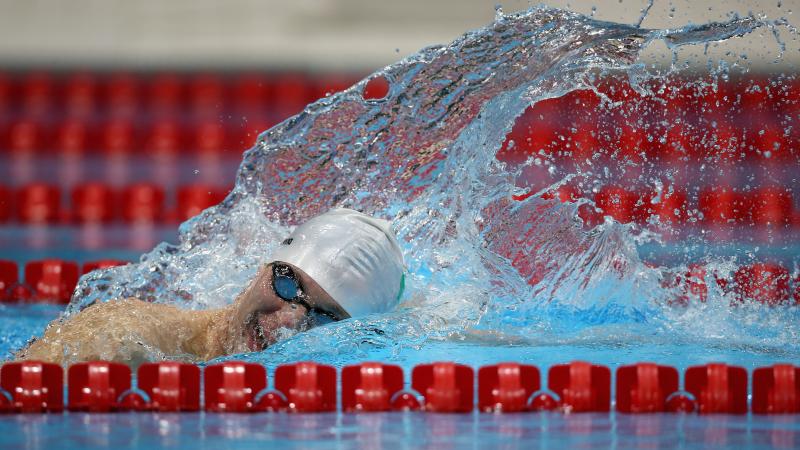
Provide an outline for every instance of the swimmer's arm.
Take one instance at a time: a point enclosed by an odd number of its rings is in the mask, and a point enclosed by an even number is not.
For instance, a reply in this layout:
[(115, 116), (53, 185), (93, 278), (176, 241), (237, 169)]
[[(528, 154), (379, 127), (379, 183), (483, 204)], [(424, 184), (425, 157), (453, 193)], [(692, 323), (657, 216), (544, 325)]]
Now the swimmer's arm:
[(224, 354), (224, 331), (220, 326), (227, 310), (191, 311), (184, 310), (168, 305), (154, 304), (133, 299), (127, 299), (93, 305), (66, 319), (58, 319), (50, 323), (42, 337), (34, 340), (16, 354), (17, 359), (41, 360), (60, 364), (64, 366), (78, 362), (97, 360), (121, 362), (135, 367), (144, 362), (158, 359), (205, 360)]

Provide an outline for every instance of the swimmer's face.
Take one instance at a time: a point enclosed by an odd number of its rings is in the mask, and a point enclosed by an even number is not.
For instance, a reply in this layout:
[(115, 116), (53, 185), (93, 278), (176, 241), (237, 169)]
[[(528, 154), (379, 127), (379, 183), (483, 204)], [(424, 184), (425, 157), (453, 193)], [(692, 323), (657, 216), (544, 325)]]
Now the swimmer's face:
[[(233, 306), (233, 313), (229, 329), (231, 342), (229, 346), (235, 352), (260, 351), (275, 343), (288, 332), (307, 330), (328, 321), (325, 317), (317, 314), (301, 304), (287, 301), (278, 296), (273, 287), (273, 275), (272, 264), (261, 267), (250, 284)], [(328, 310), (332, 309), (340, 317), (348, 317), (344, 311), (339, 311), (336, 302), (309, 276), (297, 267), (290, 265), (312, 309), (320, 305), (326, 305)]]

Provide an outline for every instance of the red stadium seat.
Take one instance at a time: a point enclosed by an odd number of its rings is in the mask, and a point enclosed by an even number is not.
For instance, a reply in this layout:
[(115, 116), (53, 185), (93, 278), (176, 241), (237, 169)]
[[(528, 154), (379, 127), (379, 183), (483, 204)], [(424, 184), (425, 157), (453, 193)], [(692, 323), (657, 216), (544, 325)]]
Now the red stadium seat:
[(667, 189), (658, 196), (658, 200), (656, 202), (656, 194), (646, 194), (639, 197), (642, 201), (640, 206), (634, 208), (634, 213), (638, 223), (645, 223), (653, 216), (657, 217), (660, 223), (672, 224), (676, 225), (685, 223), (688, 217), (688, 202), (686, 193), (682, 190), (674, 190), (670, 192)]
[(690, 161), (695, 161), (698, 156), (700, 156), (696, 142), (696, 138), (691, 134), (690, 130), (686, 130), (683, 125), (674, 124), (669, 126), (664, 133), (665, 137), (665, 143), (655, 146), (652, 151), (658, 151), (658, 160), (669, 165), (671, 167), (675, 167), (686, 164)]
[(310, 362), (301, 362), (293, 364), (278, 366), (275, 372), (275, 389), (280, 392), (286, 397), (290, 411), (302, 413), (336, 411), (336, 392), (337, 382), (336, 369), (332, 366)]
[(165, 196), (163, 189), (157, 186), (150, 184), (141, 183), (129, 186), (123, 192), (123, 217), (126, 222), (152, 223), (160, 221), (163, 216)]
[(174, 155), (179, 153), (183, 147), (183, 140), (182, 131), (177, 122), (166, 120), (161, 120), (154, 123), (148, 132), (146, 140), (146, 146), (145, 150), (149, 153), (164, 155)]
[(570, 155), (572, 162), (577, 165), (582, 164), (591, 159), (599, 147), (594, 123), (583, 117), (575, 132), (571, 134), (571, 146)]
[(22, 94), (21, 102), (24, 113), (29, 116), (41, 116), (51, 111), (55, 90), (54, 82), (51, 75), (45, 72), (31, 72), (23, 77), (21, 86)]
[(623, 125), (621, 128), (621, 133), (616, 146), (619, 150), (615, 156), (620, 160), (626, 162), (633, 162), (639, 164), (643, 162), (647, 153), (653, 153), (648, 151), (646, 131), (638, 127)]
[(777, 129), (768, 125), (759, 124), (760, 131), (754, 135), (749, 143), (752, 147), (750, 157), (753, 160), (759, 163), (767, 165), (772, 164), (778, 164), (792, 161), (792, 150), (789, 145), (789, 140), (782, 129)]
[(437, 363), (418, 365), (412, 370), (412, 388), (424, 396), (424, 410), (432, 412), (440, 412), (459, 413), (472, 411), (474, 407), (473, 401), (474, 397), (474, 371), (470, 366), (449, 362), (437, 362)]
[(752, 209), (752, 217), (755, 224), (762, 226), (768, 225), (775, 226), (786, 226), (791, 222), (793, 214), (793, 202), (791, 190), (786, 188), (772, 187), (769, 186), (758, 189), (755, 193), (751, 194), (748, 204)]
[(204, 372), (204, 388), (205, 410), (212, 412), (248, 412), (255, 409), (255, 396), (266, 388), (266, 369), (258, 364), (231, 361), (208, 366)]
[(117, 205), (116, 193), (108, 186), (101, 183), (90, 183), (76, 186), (72, 192), (72, 216), (73, 220), (79, 223), (109, 223), (115, 219), (115, 208)]
[(707, 364), (709, 365), (689, 367), (686, 371), (684, 379), (685, 389), (695, 397), (698, 405), (698, 412), (702, 414), (747, 414), (747, 392), (748, 382), (746, 369), (739, 367), (722, 364)]
[(668, 397), (679, 389), (679, 373), (674, 367), (662, 366), (651, 363), (639, 363), (634, 365), (618, 367), (616, 374), (616, 410), (625, 413), (650, 413), (666, 411), (666, 402)]
[(128, 264), (127, 261), (111, 259), (107, 259), (95, 261), (85, 262), (82, 267), (82, 276), (95, 270), (99, 270), (114, 267), (122, 266)]
[(105, 102), (110, 114), (115, 117), (130, 117), (134, 115), (138, 109), (140, 93), (141, 89), (140, 82), (137, 76), (127, 73), (117, 73), (111, 75), (106, 85)]
[(73, 364), (68, 370), (68, 410), (73, 411), (96, 412), (109, 412), (123, 409), (120, 399), (123, 394), (131, 388), (131, 370), (126, 364), (102, 361), (89, 362)]
[(246, 73), (239, 76), (234, 80), (233, 89), (233, 106), (235, 110), (242, 112), (264, 112), (268, 110), (269, 106), (269, 81), (267, 77), (261, 74), (255, 73)]
[(61, 194), (58, 188), (54, 186), (41, 183), (35, 183), (23, 187), (17, 194), (16, 205), (17, 217), (21, 222), (26, 223), (50, 224), (58, 222), (61, 217), (61, 213), (60, 202)]
[(795, 414), (800, 413), (800, 368), (789, 364), (777, 364), (770, 367), (757, 368), (753, 373), (752, 392), (752, 413), (757, 414)]
[(85, 153), (93, 145), (89, 126), (80, 120), (70, 119), (60, 125), (56, 137), (56, 149), (61, 153), (77, 155)]
[(228, 149), (228, 144), (226, 140), (226, 128), (219, 120), (213, 120), (209, 121), (203, 121), (195, 125), (194, 141), (192, 147), (192, 151), (207, 154), (215, 154), (223, 152)]
[(604, 215), (610, 216), (621, 223), (629, 223), (632, 221), (637, 198), (635, 194), (617, 186), (604, 186), (595, 194), (595, 205), (602, 211)]
[(180, 221), (184, 221), (195, 216), (207, 208), (214, 206), (224, 200), (226, 193), (220, 189), (203, 185), (190, 185), (179, 188), (177, 195), (178, 212), (177, 216)]
[(146, 393), (150, 399), (147, 409), (161, 412), (200, 411), (200, 369), (197, 365), (175, 362), (161, 362), (157, 363), (145, 363), (138, 368), (137, 387)]
[[(524, 115), (518, 119), (508, 136), (500, 151), (498, 151), (497, 158), (504, 161), (508, 160), (522, 162), (532, 155), (538, 155), (541, 153), (545, 155), (552, 155), (555, 151), (557, 147), (557, 130), (548, 123), (537, 123), (534, 127), (528, 122), (529, 108)], [(510, 141), (514, 141), (514, 145), (510, 146)]]
[(12, 215), (13, 207), (13, 195), (12, 190), (2, 185), (0, 185), (0, 224), (7, 222), (11, 219)]
[(720, 225), (731, 224), (742, 221), (747, 213), (742, 195), (727, 187), (721, 187), (713, 189), (705, 190), (700, 193), (698, 200), (698, 209), (703, 214), (703, 219), (707, 224)]
[(67, 79), (64, 89), (64, 106), (66, 114), (73, 117), (86, 117), (93, 113), (95, 109), (97, 97), (97, 81), (92, 73), (75, 73)]
[(562, 125), (563, 119), (567, 114), (566, 106), (561, 98), (552, 98), (541, 100), (537, 102), (525, 111), (524, 117), (520, 118), (525, 121), (529, 125), (538, 125), (532, 130), (536, 131), (537, 126), (548, 125), (559, 129), (563, 129)]
[(600, 105), (601, 99), (593, 90), (585, 89), (580, 89), (569, 92), (560, 98), (561, 108), (569, 113), (572, 120), (580, 122), (586, 120), (589, 111), (596, 111)]
[(403, 369), (399, 366), (379, 363), (371, 363), (367, 362), (356, 365), (346, 366), (342, 369), (342, 389), (341, 393), (342, 399), (342, 410), (346, 412), (356, 412), (365, 411), (369, 412), (388, 411), (392, 409), (392, 399), (403, 389), (404, 383)]
[(160, 116), (166, 114), (172, 114), (182, 107), (184, 96), (184, 80), (176, 74), (163, 73), (157, 75), (150, 80), (148, 94), (148, 100), (149, 112)]
[(13, 153), (32, 153), (42, 151), (45, 141), (40, 123), (30, 120), (23, 120), (15, 122), (11, 125), (8, 131), (8, 138), (7, 149)]
[(105, 153), (122, 155), (123, 154), (129, 154), (138, 148), (137, 137), (134, 126), (130, 121), (123, 119), (117, 120), (113, 120), (104, 126), (101, 146), (101, 150)]
[(5, 73), (0, 73), (0, 115), (11, 108), (12, 100), (11, 96), (12, 90), (12, 83), (9, 77)]
[(478, 409), (483, 412), (521, 412), (529, 409), (528, 401), (532, 394), (540, 389), (540, 373), (536, 366), (513, 363), (503, 363), (499, 364), (481, 367), (478, 372)]
[(7, 260), (0, 260), (0, 302), (7, 302), (12, 300), (11, 291), (12, 287), (18, 283), (18, 272), (19, 270), (16, 262)]
[(36, 361), (6, 362), (0, 369), (0, 387), (11, 395), (11, 411), (23, 413), (61, 412), (63, 408), (63, 370), (58, 364)]
[(552, 366), (548, 372), (548, 388), (560, 397), (562, 407), (565, 411), (574, 412), (607, 412), (610, 408), (611, 373), (608, 367), (578, 361), (567, 364)]
[(79, 276), (78, 263), (53, 259), (28, 262), (25, 266), (25, 283), (32, 288), (36, 300), (63, 303), (68, 303), (73, 292), (77, 284)]
[(226, 87), (222, 79), (217, 75), (210, 73), (205, 73), (193, 77), (189, 86), (189, 93), (191, 108), (198, 114), (209, 114), (218, 115), (224, 111), (227, 106), (226, 101)]
[(791, 296), (789, 287), (790, 277), (789, 271), (780, 265), (768, 263), (756, 263), (739, 268), (734, 275), (735, 291), (739, 296), (740, 301), (754, 300), (767, 305), (773, 306), (787, 302)]
[(378, 76), (370, 79), (365, 85), (361, 96), (366, 100), (380, 100), (385, 98), (389, 94), (390, 88), (390, 83), (384, 76)]

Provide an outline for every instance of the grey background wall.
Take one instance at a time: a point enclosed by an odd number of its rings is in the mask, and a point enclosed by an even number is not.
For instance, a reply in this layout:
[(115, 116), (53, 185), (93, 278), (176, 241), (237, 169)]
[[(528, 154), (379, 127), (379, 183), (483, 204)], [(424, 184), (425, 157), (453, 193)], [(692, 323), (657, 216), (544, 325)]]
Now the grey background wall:
[[(163, 65), (212, 66), (284, 66), (327, 69), (369, 70), (389, 63), (426, 45), (448, 42), (467, 30), (479, 27), (492, 21), (497, 3), (508, 12), (526, 8), (532, 3), (522, 0), (394, 0), (226, 0), (0, 0), (0, 65), (133, 65), (156, 66)], [(686, 24), (725, 19), (732, 12), (744, 15), (751, 12), (772, 18), (785, 17), (794, 25), (800, 0), (740, 1), (656, 0), (641, 24), (645, 27), (678, 27)], [(605, 0), (592, 2), (549, 0), (549, 5), (595, 15), (598, 19), (636, 24), (649, 4), (647, 0)], [(749, 61), (759, 68), (771, 68), (778, 47), (770, 33), (760, 33), (725, 45), (718, 53), (747, 54)], [(782, 67), (794, 67), (800, 58), (798, 41), (782, 28), (781, 33), (788, 43), (787, 56), (777, 64)], [(654, 48), (650, 60), (663, 60), (664, 49)]]

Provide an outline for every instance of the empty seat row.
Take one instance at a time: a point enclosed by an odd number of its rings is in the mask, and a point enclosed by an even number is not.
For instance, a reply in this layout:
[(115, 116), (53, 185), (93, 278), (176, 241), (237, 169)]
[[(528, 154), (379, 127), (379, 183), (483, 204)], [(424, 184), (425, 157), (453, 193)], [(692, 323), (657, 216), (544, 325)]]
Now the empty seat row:
[(359, 79), (351, 74), (260, 73), (256, 72), (232, 74), (198, 73), (126, 73), (106, 74), (83, 72), (68, 74), (57, 74), (38, 71), (27, 73), (0, 74), (0, 114), (5, 110), (27, 115), (41, 116), (55, 113), (72, 116), (89, 116), (94, 114), (128, 116), (139, 114), (150, 115), (179, 111), (220, 115), (228, 111), (261, 111), (271, 108), (281, 114), (294, 114), (305, 105), (326, 95), (345, 89)]
[(121, 219), (127, 223), (150, 223), (182, 221), (197, 215), (201, 211), (222, 201), (228, 192), (224, 189), (205, 185), (191, 185), (179, 187), (176, 194), (176, 209), (167, 211), (165, 190), (157, 185), (145, 183), (132, 184), (119, 191), (103, 183), (89, 183), (76, 186), (71, 193), (71, 203), (69, 209), (62, 207), (62, 191), (56, 186), (40, 183), (33, 183), (25, 186), (16, 191), (0, 186), (0, 223), (8, 222), (15, 218), (19, 223), (32, 224), (60, 224), (69, 223), (86, 224), (93, 223), (108, 224)]
[[(32, 72), (0, 73), (0, 108), (19, 110), (32, 114), (53, 108), (71, 114), (85, 114), (97, 111), (123, 113), (144, 109), (155, 112), (168, 108), (182, 108), (193, 110), (257, 107), (272, 103), (279, 105), (304, 105), (329, 93), (341, 90), (353, 84), (359, 77), (348, 74), (317, 74), (293, 72), (250, 73), (94, 73), (83, 71), (71, 73)], [(660, 80), (654, 104), (670, 112), (678, 110), (696, 111), (701, 103), (706, 114), (733, 108), (756, 112), (772, 110), (793, 111), (800, 96), (800, 86), (795, 82), (773, 83), (757, 77), (726, 81), (720, 80), (695, 84), (686, 79)], [(577, 91), (551, 101), (541, 107), (543, 111), (570, 112), (577, 105), (596, 106), (600, 99), (591, 91)], [(607, 78), (598, 82), (597, 91), (614, 101), (636, 102), (640, 97), (625, 80)]]
[[(669, 80), (659, 79), (648, 89), (655, 94), (643, 96), (622, 79), (604, 78), (595, 85), (595, 89), (581, 89), (572, 91), (560, 97), (546, 99), (533, 104), (519, 125), (529, 124), (558, 126), (570, 122), (589, 123), (596, 118), (609, 127), (601, 128), (607, 132), (619, 127), (612, 126), (627, 122), (649, 123), (652, 130), (657, 130), (661, 127), (669, 128), (677, 122), (692, 126), (702, 122), (721, 124), (724, 131), (726, 124), (753, 126), (778, 126), (782, 117), (795, 115), (800, 108), (800, 83), (752, 78), (744, 78), (732, 83), (713, 81), (720, 89), (714, 89), (708, 81), (686, 78)], [(765, 88), (765, 83), (772, 83), (771, 87)], [(587, 110), (595, 114), (586, 115)], [(614, 122), (613, 118), (624, 119)]]
[(788, 269), (778, 264), (765, 262), (761, 262), (740, 266), (730, 274), (723, 274), (715, 272), (700, 264), (690, 264), (685, 272), (663, 280), (663, 287), (677, 289), (677, 296), (672, 302), (679, 304), (686, 305), (693, 302), (705, 302), (708, 296), (709, 286), (712, 282), (717, 290), (727, 294), (727, 298), (737, 303), (756, 302), (770, 306), (787, 305), (800, 305), (800, 273), (793, 278)]
[[(598, 211), (602, 215), (609, 216), (621, 223), (632, 223), (645, 224), (657, 218), (659, 222), (675, 225), (682, 225), (694, 223), (710, 226), (744, 225), (770, 226), (779, 228), (797, 224), (800, 219), (800, 212), (795, 208), (792, 189), (783, 187), (767, 186), (745, 191), (723, 186), (702, 189), (697, 196), (696, 207), (691, 206), (687, 192), (680, 188), (666, 189), (662, 193), (630, 189), (612, 185), (604, 186), (594, 193), (585, 193), (570, 185), (565, 185), (555, 190), (546, 192), (543, 198), (557, 198), (564, 202), (571, 202), (586, 195), (592, 196)], [(527, 197), (519, 195), (518, 201)]]
[[(788, 269), (775, 263), (761, 262), (741, 266), (729, 276), (708, 271), (705, 266), (698, 264), (690, 265), (685, 273), (672, 274), (666, 271), (667, 276), (662, 280), (663, 287), (676, 290), (677, 296), (672, 302), (679, 305), (686, 305), (692, 302), (706, 302), (708, 294), (708, 283), (715, 283), (717, 287), (737, 302), (758, 302), (769, 306), (786, 305), (800, 305), (800, 273), (793, 278)], [(78, 280), (79, 272), (78, 263), (56, 259), (46, 260), (30, 262), (25, 265), (25, 283), (20, 283), (17, 264), (12, 261), (0, 260), (0, 301), (45, 301), (68, 302)], [(80, 273), (84, 274), (96, 269), (125, 264), (124, 261), (109, 259), (85, 263)]]
[(81, 268), (76, 262), (53, 259), (27, 262), (24, 267), (24, 279), (19, 279), (19, 268), (14, 261), (0, 260), (0, 302), (13, 302), (28, 301), (37, 302), (68, 303), (81, 275), (92, 271), (127, 264), (123, 261), (108, 259), (83, 263)]
[[(203, 383), (199, 366), (176, 362), (145, 363), (138, 368), (136, 388), (132, 387), (132, 371), (126, 364), (96, 361), (71, 365), (67, 372), (67, 409), (71, 411), (98, 412), (129, 411), (182, 411), (237, 412), (289, 411), (306, 413), (336, 411), (338, 402), (343, 412), (367, 412), (417, 410), (441, 413), (468, 413), (474, 411), (504, 413), (553, 410), (574, 413), (611, 411), (612, 374), (608, 367), (579, 361), (552, 366), (548, 369), (546, 389), (541, 385), (539, 368), (529, 364), (505, 363), (480, 367), (477, 374), (477, 403), (474, 368), (446, 361), (419, 365), (412, 369), (410, 389), (405, 389), (406, 382), (402, 368), (391, 364), (368, 362), (344, 367), (341, 371), (341, 384), (335, 367), (311, 362), (280, 365), (275, 370), (272, 389), (267, 388), (267, 370), (260, 364), (233, 361), (210, 365), (204, 369)], [(745, 368), (718, 363), (690, 367), (684, 372), (682, 388), (678, 369), (648, 362), (618, 367), (616, 371), (616, 411), (621, 413), (696, 412), (702, 414), (800, 414), (800, 367), (784, 364), (758, 368), (752, 374), (752, 400), (748, 406), (748, 372)], [(8, 412), (59, 412), (63, 410), (63, 369), (59, 365), (35, 361), (5, 363), (0, 370), (0, 386), (7, 395), (0, 395), (0, 407)]]
[(138, 123), (128, 120), (112, 120), (99, 124), (79, 119), (69, 119), (53, 123), (27, 119), (18, 120), (5, 124), (0, 123), (0, 153), (7, 152), (12, 157), (26, 155), (82, 155), (93, 153), (105, 155), (148, 154), (202, 154), (225, 155), (240, 158), (242, 152), (252, 145), (259, 133), (271, 127), (275, 119), (263, 116), (249, 116), (247, 121), (223, 122), (217, 118), (207, 119), (185, 123), (168, 118), (153, 120), (148, 123)]

